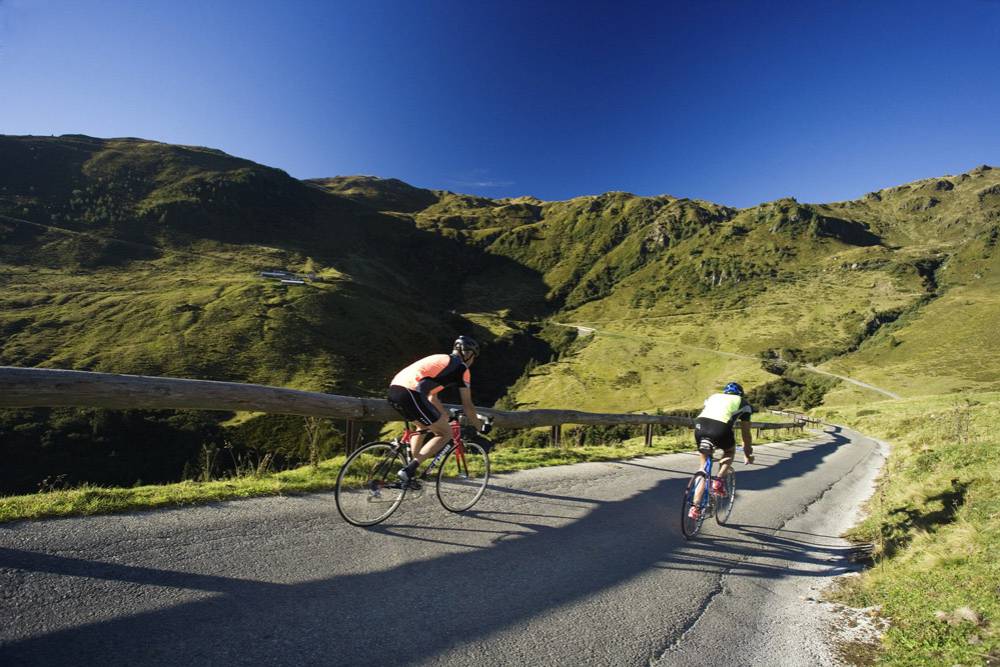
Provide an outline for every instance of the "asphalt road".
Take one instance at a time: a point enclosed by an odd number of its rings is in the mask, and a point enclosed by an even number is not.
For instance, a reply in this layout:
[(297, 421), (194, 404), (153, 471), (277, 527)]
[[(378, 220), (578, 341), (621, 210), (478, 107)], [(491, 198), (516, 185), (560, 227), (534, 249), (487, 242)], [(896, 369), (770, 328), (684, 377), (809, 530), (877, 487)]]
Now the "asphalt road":
[(575, 465), (497, 476), (482, 503), (464, 516), (443, 511), (432, 492), (408, 502), (381, 527), (355, 528), (339, 519), (331, 493), (229, 502), (200, 507), (87, 518), (0, 524), (0, 665), (385, 665), (408, 664), (489, 665), (578, 665), (823, 664), (833, 660), (813, 635), (822, 620), (804, 612), (800, 592), (851, 568), (837, 534), (848, 522), (881, 463), (880, 445), (854, 433), (834, 432), (817, 441), (758, 446), (755, 466), (738, 466), (738, 500), (728, 527), (706, 523), (707, 531), (690, 543), (679, 533), (681, 488), (697, 463), (694, 454), (665, 455), (624, 462)]

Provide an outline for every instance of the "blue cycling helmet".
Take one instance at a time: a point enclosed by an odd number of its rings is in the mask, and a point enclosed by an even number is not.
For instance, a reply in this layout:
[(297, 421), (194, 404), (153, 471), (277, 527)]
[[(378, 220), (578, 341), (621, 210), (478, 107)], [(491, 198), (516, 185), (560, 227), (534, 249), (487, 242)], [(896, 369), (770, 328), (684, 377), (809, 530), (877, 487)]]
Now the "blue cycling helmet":
[(735, 382), (731, 382), (726, 384), (724, 388), (722, 393), (727, 394), (742, 396), (744, 395), (744, 391), (741, 385)]

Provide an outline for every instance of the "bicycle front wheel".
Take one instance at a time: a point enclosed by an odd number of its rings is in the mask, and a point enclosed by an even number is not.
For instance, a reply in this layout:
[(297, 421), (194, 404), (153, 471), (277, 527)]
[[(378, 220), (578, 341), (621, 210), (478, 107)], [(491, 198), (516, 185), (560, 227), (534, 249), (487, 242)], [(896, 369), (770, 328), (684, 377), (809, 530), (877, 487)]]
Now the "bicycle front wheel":
[(371, 526), (388, 518), (399, 506), (406, 492), (395, 473), (406, 464), (395, 445), (385, 442), (374, 442), (364, 446), (347, 458), (338, 475), (335, 491), (336, 506), (342, 517), (351, 524), (358, 526)]
[(490, 473), (490, 464), (487, 452), (479, 445), (473, 442), (464, 442), (463, 453), (457, 448), (452, 449), (443, 460), (437, 476), (437, 495), (443, 507), (451, 512), (461, 512), (469, 509), (478, 502), (486, 490)]
[[(705, 473), (699, 470), (690, 479), (684, 493), (681, 511), (681, 526), (682, 532), (687, 539), (694, 537), (699, 531), (704, 519), (705, 510), (708, 504), (707, 500), (708, 492)], [(700, 488), (701, 498), (697, 504), (698, 514), (697, 519), (691, 516), (692, 507), (696, 507), (694, 498)]]
[(731, 467), (726, 474), (720, 478), (723, 480), (727, 496), (716, 498), (716, 509), (715, 516), (716, 520), (719, 525), (725, 525), (731, 514), (735, 501), (736, 493), (735, 476), (735, 472)]

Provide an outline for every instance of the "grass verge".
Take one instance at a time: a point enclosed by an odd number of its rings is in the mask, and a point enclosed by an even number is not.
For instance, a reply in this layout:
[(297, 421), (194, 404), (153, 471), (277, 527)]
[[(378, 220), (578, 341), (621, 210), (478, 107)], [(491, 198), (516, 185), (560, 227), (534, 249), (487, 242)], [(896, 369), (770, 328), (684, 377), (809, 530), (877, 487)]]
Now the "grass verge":
[[(226, 479), (203, 482), (188, 481), (163, 485), (147, 485), (128, 488), (85, 485), (77, 488), (24, 495), (0, 497), (0, 522), (30, 519), (90, 515), (195, 504), (234, 499), (329, 490), (335, 486), (337, 474), (346, 457), (338, 456), (321, 462), (316, 466), (304, 466), (289, 470), (258, 475), (249, 474)], [(635, 438), (618, 444), (575, 447), (537, 448), (510, 448), (499, 446), (491, 455), (492, 472), (499, 473), (541, 467), (593, 461), (610, 461), (691, 450), (690, 434), (684, 433), (671, 435), (654, 437), (652, 447), (645, 447), (642, 438)], [(764, 435), (772, 433), (777, 436), (783, 432), (764, 431)]]
[(939, 396), (821, 411), (819, 415), (830, 421), (849, 424), (861, 431), (891, 442), (892, 450), (876, 492), (867, 505), (868, 516), (848, 534), (851, 539), (875, 544), (875, 564), (862, 577), (846, 581), (835, 594), (842, 602), (859, 607), (878, 605), (892, 624), (883, 638), (883, 652), (875, 659), (879, 665), (1000, 665), (1000, 563), (995, 555), (1000, 551), (1000, 466), (995, 455), (1000, 441), (995, 425), (1000, 393)]

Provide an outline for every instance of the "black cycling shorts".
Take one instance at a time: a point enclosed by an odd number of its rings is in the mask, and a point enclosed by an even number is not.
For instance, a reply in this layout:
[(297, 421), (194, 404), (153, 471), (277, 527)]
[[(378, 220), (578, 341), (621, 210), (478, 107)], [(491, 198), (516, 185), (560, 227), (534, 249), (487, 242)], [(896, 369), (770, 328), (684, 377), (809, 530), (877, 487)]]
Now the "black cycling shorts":
[(736, 445), (733, 428), (726, 423), (707, 418), (698, 418), (695, 423), (694, 436), (696, 447), (701, 451), (710, 455), (715, 448), (726, 450), (734, 449)]
[(391, 385), (388, 394), (388, 400), (391, 406), (395, 409), (408, 421), (413, 421), (428, 426), (440, 419), (440, 413), (433, 405), (426, 396), (419, 392), (397, 385)]

